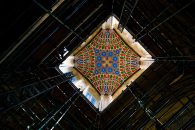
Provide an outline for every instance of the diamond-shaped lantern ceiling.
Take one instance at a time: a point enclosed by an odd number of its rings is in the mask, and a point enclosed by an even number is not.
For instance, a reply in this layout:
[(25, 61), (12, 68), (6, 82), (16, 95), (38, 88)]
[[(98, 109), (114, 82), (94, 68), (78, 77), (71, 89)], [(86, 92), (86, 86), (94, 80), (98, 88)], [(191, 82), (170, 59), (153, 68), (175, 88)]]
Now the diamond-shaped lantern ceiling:
[(112, 95), (125, 81), (137, 71), (139, 70), (140, 66), (140, 56), (124, 42), (114, 29), (102, 29), (90, 42), (75, 55), (75, 67), (82, 75), (88, 79), (88, 80), (97, 91), (101, 94), (107, 94)]

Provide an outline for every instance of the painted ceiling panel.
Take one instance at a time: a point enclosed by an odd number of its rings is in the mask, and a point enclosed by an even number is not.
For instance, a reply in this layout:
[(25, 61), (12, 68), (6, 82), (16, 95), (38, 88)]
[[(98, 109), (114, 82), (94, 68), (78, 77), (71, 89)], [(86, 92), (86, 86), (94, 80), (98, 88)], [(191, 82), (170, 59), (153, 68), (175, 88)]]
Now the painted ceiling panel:
[(124, 42), (116, 32), (112, 29), (102, 29), (90, 42), (75, 55), (75, 67), (92, 85), (100, 94), (105, 94), (112, 95), (124, 82), (125, 81), (136, 72), (139, 70), (140, 66), (140, 56)]

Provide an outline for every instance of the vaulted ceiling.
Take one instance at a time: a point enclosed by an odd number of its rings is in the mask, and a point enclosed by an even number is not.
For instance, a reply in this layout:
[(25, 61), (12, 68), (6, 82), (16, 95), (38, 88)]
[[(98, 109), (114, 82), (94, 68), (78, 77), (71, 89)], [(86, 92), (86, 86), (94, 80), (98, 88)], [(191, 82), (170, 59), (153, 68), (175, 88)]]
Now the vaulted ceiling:
[(97, 91), (98, 93), (103, 94), (107, 94), (112, 95), (116, 92), (127, 79), (140, 69), (140, 58), (138, 54), (127, 45), (113, 29), (107, 30), (104, 29), (99, 32), (93, 39), (90, 43), (80, 50), (75, 56), (75, 68), (86, 78), (87, 78), (92, 85)]
[[(2, 20), (0, 25), (1, 29), (0, 34), (1, 38), (0, 57), (0, 127), (3, 129), (150, 129), (190, 129), (195, 127), (195, 91), (194, 87), (195, 83), (195, 27), (194, 0), (161, 0), (157, 1), (147, 0), (95, 0), (91, 1), (87, 0), (53, 0), (49, 1), (43, 0), (33, 0), (27, 1), (23, 0), (10, 2), (3, 0), (1, 3)], [(119, 20), (119, 28), (122, 32), (125, 27), (132, 35), (154, 58), (155, 62), (136, 80), (112, 103), (102, 112), (98, 111), (69, 80), (73, 75), (70, 73), (64, 75), (59, 71), (58, 66), (84, 41), (112, 14)], [(68, 53), (64, 55), (67, 49)]]

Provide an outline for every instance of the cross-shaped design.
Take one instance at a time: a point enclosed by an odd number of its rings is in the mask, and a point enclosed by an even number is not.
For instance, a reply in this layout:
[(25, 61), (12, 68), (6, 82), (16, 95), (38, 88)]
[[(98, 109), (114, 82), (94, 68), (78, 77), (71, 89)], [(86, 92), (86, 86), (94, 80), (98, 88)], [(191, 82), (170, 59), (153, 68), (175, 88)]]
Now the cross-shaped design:
[(113, 63), (112, 57), (102, 57), (102, 66), (105, 67), (112, 67), (112, 63)]

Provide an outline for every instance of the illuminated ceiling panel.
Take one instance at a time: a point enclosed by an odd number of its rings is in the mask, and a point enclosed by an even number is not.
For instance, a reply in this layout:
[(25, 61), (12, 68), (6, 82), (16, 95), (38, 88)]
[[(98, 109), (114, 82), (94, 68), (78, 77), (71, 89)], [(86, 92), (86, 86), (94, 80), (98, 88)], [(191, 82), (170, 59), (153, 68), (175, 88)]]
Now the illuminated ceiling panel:
[[(119, 23), (117, 19), (113, 16), (111, 16), (88, 37), (77, 49), (73, 51), (71, 55), (59, 66), (60, 69), (63, 73), (72, 72), (75, 76), (77, 80), (73, 84), (82, 91), (82, 92), (93, 105), (101, 111), (102, 111), (126, 89), (133, 82), (154, 62), (151, 55), (142, 47), (140, 43), (136, 41), (130, 33), (125, 29), (122, 31), (118, 28)], [(95, 99), (95, 103), (85, 95), (88, 93)]]
[(117, 33), (114, 29), (101, 29), (95, 37), (77, 53), (75, 55), (75, 67), (92, 85), (101, 95), (106, 94), (111, 95), (130, 77), (140, 69), (140, 56), (131, 48), (127, 45)]

